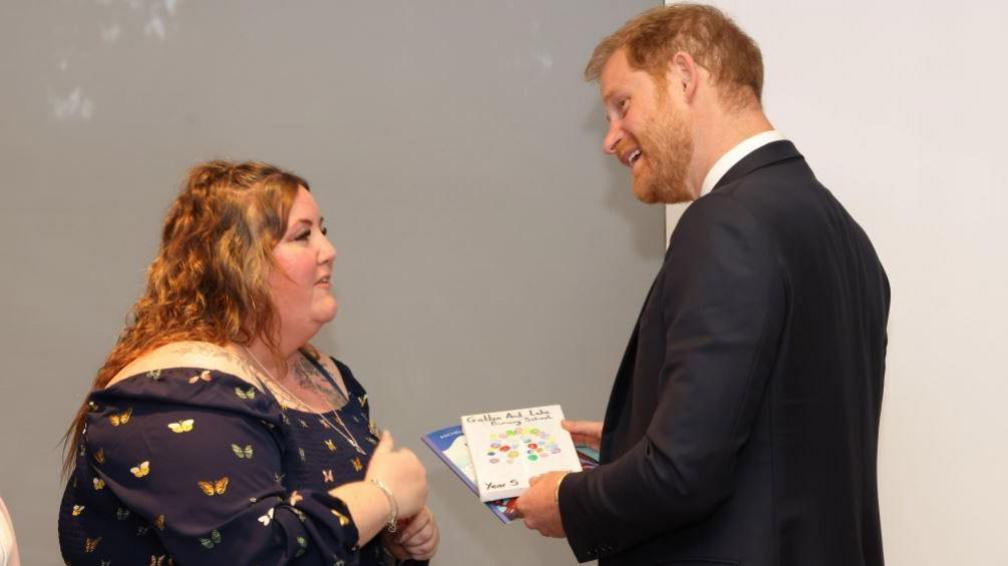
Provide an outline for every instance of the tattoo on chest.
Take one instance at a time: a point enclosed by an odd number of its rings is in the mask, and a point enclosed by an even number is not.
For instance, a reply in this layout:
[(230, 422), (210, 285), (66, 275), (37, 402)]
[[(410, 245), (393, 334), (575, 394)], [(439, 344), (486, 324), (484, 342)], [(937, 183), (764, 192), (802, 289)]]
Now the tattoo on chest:
[(298, 360), (294, 365), (292, 372), (299, 386), (308, 391), (316, 392), (321, 397), (333, 408), (337, 409), (341, 407), (346, 403), (346, 399), (342, 394), (342, 392), (326, 379), (317, 368), (302, 356)]
[[(301, 399), (292, 396), (286, 391), (276, 386), (271, 377), (263, 373), (261, 369), (244, 357), (233, 352), (226, 348), (211, 344), (200, 343), (180, 345), (172, 350), (177, 353), (197, 355), (230, 363), (237, 366), (247, 375), (254, 378), (270, 390), (276, 398), (291, 407), (303, 406), (310, 410), (315, 410)], [(335, 410), (341, 407), (348, 401), (340, 390), (332, 385), (303, 355), (299, 354), (289, 373), (300, 388), (311, 396), (317, 396)]]
[(223, 347), (209, 344), (188, 344), (177, 347), (174, 351), (180, 354), (194, 354), (214, 359), (226, 361), (238, 366), (248, 375), (265, 378), (261, 370), (253, 365), (246, 359)]

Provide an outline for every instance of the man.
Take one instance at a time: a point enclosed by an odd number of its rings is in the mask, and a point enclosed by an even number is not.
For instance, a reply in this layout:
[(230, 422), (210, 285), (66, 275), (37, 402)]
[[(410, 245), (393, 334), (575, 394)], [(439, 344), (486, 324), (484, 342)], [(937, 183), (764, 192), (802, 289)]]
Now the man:
[(610, 125), (603, 148), (630, 169), (635, 196), (647, 203), (692, 201), (672, 234), (664, 262), (647, 297), (615, 379), (604, 423), (566, 423), (575, 436), (601, 442), (601, 465), (593, 471), (540, 476), (516, 504), (527, 525), (548, 536), (566, 536), (579, 562), (598, 558), (600, 565), (676, 564), (809, 565), (879, 565), (883, 563), (877, 494), (876, 455), (886, 349), (889, 288), (885, 273), (865, 233), (815, 177), (798, 150), (771, 127), (761, 108), (762, 62), (758, 46), (718, 10), (706, 6), (678, 5), (647, 11), (598, 44), (585, 72), (588, 80), (598, 80)]

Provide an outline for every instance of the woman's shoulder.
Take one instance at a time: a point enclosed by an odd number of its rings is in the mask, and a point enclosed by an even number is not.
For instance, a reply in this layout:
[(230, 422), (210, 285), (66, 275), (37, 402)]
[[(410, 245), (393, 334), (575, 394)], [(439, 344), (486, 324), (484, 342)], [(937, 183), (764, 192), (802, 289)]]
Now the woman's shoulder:
[(144, 353), (122, 368), (105, 386), (109, 387), (132, 377), (150, 372), (176, 368), (197, 368), (230, 374), (259, 388), (259, 383), (254, 376), (254, 370), (245, 359), (226, 347), (208, 342), (192, 341), (180, 341), (166, 344)]

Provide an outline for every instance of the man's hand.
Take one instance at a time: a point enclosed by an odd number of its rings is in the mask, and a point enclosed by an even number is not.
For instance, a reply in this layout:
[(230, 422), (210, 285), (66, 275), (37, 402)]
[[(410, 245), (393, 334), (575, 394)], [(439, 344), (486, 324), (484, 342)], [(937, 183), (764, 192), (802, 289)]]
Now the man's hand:
[(563, 528), (556, 496), (559, 483), (568, 472), (553, 472), (530, 478), (530, 487), (523, 495), (516, 500), (515, 505), (517, 516), (523, 518), (527, 528), (538, 530), (543, 536), (561, 538), (566, 536)]
[(582, 444), (590, 447), (597, 451), (600, 450), (603, 423), (596, 421), (578, 421), (564, 420), (560, 423), (564, 429), (571, 433), (572, 438), (575, 444)]
[(439, 542), (439, 531), (431, 511), (425, 506), (417, 515), (408, 519), (401, 521), (397, 532), (393, 533), (383, 532), (383, 540), (385, 545), (394, 556), (401, 560), (429, 560), (436, 552)]

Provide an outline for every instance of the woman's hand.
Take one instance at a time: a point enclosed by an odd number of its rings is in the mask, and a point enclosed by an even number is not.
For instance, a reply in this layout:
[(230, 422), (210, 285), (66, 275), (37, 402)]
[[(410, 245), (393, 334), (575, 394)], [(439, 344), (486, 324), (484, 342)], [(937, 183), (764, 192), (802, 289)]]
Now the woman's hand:
[(436, 553), (439, 542), (439, 531), (432, 513), (426, 506), (416, 515), (401, 522), (399, 530), (395, 533), (384, 533), (384, 541), (386, 546), (395, 557), (401, 560), (429, 560)]
[(394, 442), (390, 432), (385, 431), (371, 458), (365, 477), (367, 481), (380, 480), (388, 489), (397, 503), (399, 517), (414, 517), (424, 508), (428, 491), (425, 469), (415, 454), (407, 448), (394, 449)]

